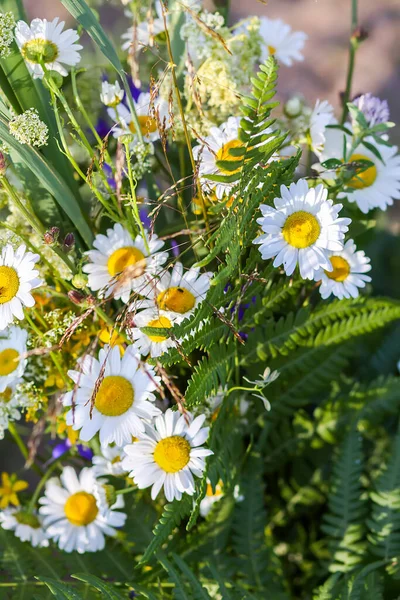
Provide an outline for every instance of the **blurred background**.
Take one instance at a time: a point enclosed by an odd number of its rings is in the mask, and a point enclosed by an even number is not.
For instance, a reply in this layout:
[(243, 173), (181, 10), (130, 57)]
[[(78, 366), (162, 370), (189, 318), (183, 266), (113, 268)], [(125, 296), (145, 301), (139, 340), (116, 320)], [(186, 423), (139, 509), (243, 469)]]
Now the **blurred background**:
[[(231, 23), (254, 14), (284, 19), (293, 29), (306, 32), (309, 38), (304, 51), (305, 61), (290, 68), (281, 67), (279, 85), (282, 96), (286, 97), (295, 92), (300, 92), (312, 103), (316, 98), (327, 99), (335, 106), (339, 103), (339, 93), (344, 87), (345, 83), (350, 22), (351, 0), (270, 0), (261, 2), (257, 0), (230, 0), (230, 17)], [(400, 123), (400, 0), (359, 0), (359, 24), (369, 32), (369, 39), (364, 42), (358, 52), (354, 78), (353, 93), (370, 92), (388, 100), (393, 121)], [(120, 32), (125, 31), (130, 24), (123, 15), (122, 3), (117, 0), (103, 0), (101, 9), (102, 23), (118, 44)], [(63, 16), (68, 22), (70, 18), (59, 0), (25, 0), (25, 5), (31, 18)], [(204, 7), (213, 8), (212, 0), (204, 0)], [(213, 0), (220, 5), (225, 5), (229, 0)], [(400, 128), (394, 134), (400, 144)]]

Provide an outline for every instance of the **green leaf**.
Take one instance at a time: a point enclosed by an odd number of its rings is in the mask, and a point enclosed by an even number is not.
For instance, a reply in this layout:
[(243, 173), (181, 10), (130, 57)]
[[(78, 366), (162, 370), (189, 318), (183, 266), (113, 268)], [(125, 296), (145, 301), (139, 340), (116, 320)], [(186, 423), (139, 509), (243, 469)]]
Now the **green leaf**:
[(175, 562), (183, 574), (188, 579), (193, 596), (194, 600), (211, 600), (211, 598), (206, 590), (200, 583), (186, 563), (176, 554), (172, 552), (172, 556)]
[(343, 166), (343, 162), (340, 160), (335, 158), (331, 158), (321, 163), (322, 167), (323, 167), (329, 170), (333, 170)]
[(60, 175), (50, 166), (46, 160), (37, 150), (30, 146), (20, 144), (10, 133), (6, 121), (0, 117), (0, 135), (7, 145), (12, 148), (19, 158), (30, 170), (37, 178), (42, 186), (54, 197), (60, 207), (70, 219), (88, 246), (90, 246), (93, 238), (92, 232), (87, 222), (84, 214), (77, 200)]
[(84, 600), (82, 596), (73, 589), (60, 581), (45, 577), (39, 576), (35, 579), (44, 583), (49, 589), (53, 595), (58, 600)]
[(108, 600), (124, 600), (126, 597), (126, 593), (124, 596), (117, 592), (111, 585), (104, 582), (96, 576), (90, 574), (82, 573), (78, 574), (73, 574), (72, 577), (73, 578), (86, 583), (90, 585), (102, 593), (102, 597)]

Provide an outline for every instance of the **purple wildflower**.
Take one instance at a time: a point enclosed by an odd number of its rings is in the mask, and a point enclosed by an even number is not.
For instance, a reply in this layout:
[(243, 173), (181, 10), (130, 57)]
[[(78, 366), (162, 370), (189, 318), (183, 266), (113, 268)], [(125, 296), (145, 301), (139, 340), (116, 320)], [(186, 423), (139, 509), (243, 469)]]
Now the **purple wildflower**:
[(352, 101), (364, 115), (370, 127), (372, 127), (379, 124), (388, 122), (390, 117), (390, 113), (388, 104), (386, 100), (382, 100), (369, 93), (358, 96)]

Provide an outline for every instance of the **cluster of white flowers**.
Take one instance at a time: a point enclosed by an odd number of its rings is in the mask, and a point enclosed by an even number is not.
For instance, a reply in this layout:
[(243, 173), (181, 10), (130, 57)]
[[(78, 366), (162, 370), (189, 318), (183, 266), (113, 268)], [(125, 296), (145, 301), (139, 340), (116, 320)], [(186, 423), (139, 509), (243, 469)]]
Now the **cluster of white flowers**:
[(37, 109), (31, 108), (19, 115), (14, 116), (9, 123), (9, 129), (11, 134), (22, 144), (40, 147), (47, 144), (49, 131), (47, 125), (40, 119)]
[(11, 53), (11, 49), (10, 47), (14, 39), (14, 34), (15, 20), (12, 12), (5, 13), (0, 13), (0, 58), (7, 58)]

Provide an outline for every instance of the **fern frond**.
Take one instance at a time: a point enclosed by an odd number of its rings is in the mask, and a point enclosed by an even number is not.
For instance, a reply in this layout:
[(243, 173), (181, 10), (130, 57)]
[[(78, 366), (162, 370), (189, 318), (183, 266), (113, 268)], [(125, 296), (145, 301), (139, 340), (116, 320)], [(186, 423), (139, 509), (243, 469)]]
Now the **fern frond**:
[(232, 368), (235, 355), (236, 349), (232, 343), (221, 346), (214, 346), (211, 351), (209, 357), (205, 357), (194, 367), (192, 376), (188, 383), (187, 389), (185, 395), (186, 403), (189, 408), (198, 404), (217, 391), (219, 387), (225, 387), (228, 375)]
[(363, 490), (360, 482), (363, 469), (362, 437), (356, 431), (352, 430), (347, 435), (340, 448), (333, 467), (332, 485), (330, 489), (328, 505), (330, 512), (324, 515), (322, 529), (329, 537), (329, 544), (332, 556), (332, 561), (328, 568), (332, 572), (340, 571), (345, 572), (351, 570), (363, 560), (366, 546), (364, 539), (364, 520), (366, 512), (365, 500), (362, 499)]

